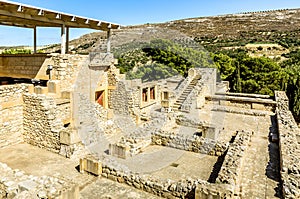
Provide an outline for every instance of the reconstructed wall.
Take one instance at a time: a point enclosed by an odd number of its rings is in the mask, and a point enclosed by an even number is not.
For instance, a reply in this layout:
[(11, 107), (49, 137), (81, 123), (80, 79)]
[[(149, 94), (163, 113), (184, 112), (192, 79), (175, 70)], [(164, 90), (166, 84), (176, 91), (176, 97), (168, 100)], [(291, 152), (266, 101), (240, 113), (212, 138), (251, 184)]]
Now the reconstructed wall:
[(25, 141), (33, 145), (58, 153), (60, 149), (60, 132), (64, 130), (62, 119), (58, 118), (57, 111), (56, 113), (57, 107), (54, 98), (45, 95), (29, 94), (23, 94), (24, 104), (24, 114), (23, 112), (24, 119), (24, 131), (23, 135)]
[[(45, 54), (36, 54), (32, 55), (22, 54), (24, 55), (20, 54), (18, 55), (0, 55), (0, 76), (5, 77), (23, 78), (34, 79), (34, 78), (41, 79), (47, 79), (49, 75), (46, 75), (46, 70), (48, 63), (51, 63), (50, 58), (51, 57)], [(40, 70), (45, 69), (42, 71)]]
[(23, 131), (23, 103), (22, 94), (27, 93), (28, 91), (28, 85), (26, 84), (17, 84), (15, 85), (10, 85), (0, 86), (0, 135), (4, 133), (14, 134), (15, 133), (22, 133)]
[(79, 73), (80, 69), (82, 69), (82, 65), (84, 65), (88, 66), (89, 62), (89, 57), (88, 55), (68, 54), (63, 55), (61, 54), (52, 54), (53, 63), (52, 78), (52, 79), (61, 81), (61, 91), (72, 91), (72, 87), (76, 81)]
[(277, 105), (276, 111), (278, 128), (279, 138), (280, 155), (281, 167), (281, 176), (283, 189), (283, 194), (285, 198), (300, 198), (300, 130), (297, 126), (292, 114), (289, 110), (289, 101), (285, 93), (281, 91), (277, 91), (275, 94)]

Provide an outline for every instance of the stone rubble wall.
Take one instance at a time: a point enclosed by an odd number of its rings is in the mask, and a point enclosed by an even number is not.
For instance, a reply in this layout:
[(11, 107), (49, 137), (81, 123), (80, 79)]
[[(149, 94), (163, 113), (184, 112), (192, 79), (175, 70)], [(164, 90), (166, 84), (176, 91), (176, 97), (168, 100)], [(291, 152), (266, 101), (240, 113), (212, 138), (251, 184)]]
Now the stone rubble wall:
[(48, 198), (71, 199), (75, 199), (79, 198), (79, 188), (73, 183), (56, 177), (44, 176), (39, 177), (30, 175), (26, 175), (23, 171), (18, 170), (14, 170), (7, 166), (6, 164), (0, 163), (0, 171), (1, 175), (0, 180), (0, 198), (17, 198), (21, 199), (28, 198), (32, 198), (43, 199)]
[(251, 136), (254, 134), (252, 132), (238, 131), (233, 143), (231, 144), (230, 144), (220, 171), (216, 180), (216, 183), (235, 185), (237, 184), (237, 178), (239, 174), (241, 168), (242, 160), (244, 154), (248, 147), (251, 140)]
[(28, 93), (28, 84), (17, 84), (13, 85), (6, 85), (0, 86), (0, 135), (6, 133), (12, 134), (17, 133), (22, 133), (23, 131), (23, 101), (22, 96), (24, 93)]
[(72, 91), (74, 83), (75, 83), (82, 65), (88, 65), (89, 63), (89, 57), (88, 55), (68, 54), (63, 55), (61, 54), (51, 54), (54, 63), (53, 68), (52, 72), (51, 70), (52, 75), (52, 79), (59, 80), (60, 80), (61, 84), (61, 91)]
[(24, 130), (23, 134), (24, 140), (30, 144), (58, 153), (60, 149), (60, 132), (64, 130), (63, 122), (61, 120), (58, 116), (57, 111), (57, 107), (55, 101), (52, 97), (44, 95), (30, 94), (23, 94), (24, 106), (24, 121), (23, 126), (24, 124)]
[(175, 117), (176, 124), (183, 126), (195, 128), (202, 129), (209, 126), (209, 123), (206, 121), (198, 121), (193, 118), (188, 117), (185, 115), (181, 114), (181, 115), (176, 116), (176, 119)]
[(126, 87), (124, 82), (120, 81), (117, 83), (116, 90), (114, 90), (111, 96), (112, 100), (113, 98), (111, 105), (113, 106), (111, 107), (114, 111), (114, 114), (127, 115), (129, 115), (129, 106), (128, 101), (130, 97), (128, 96), (131, 95), (127, 92)]
[(299, 140), (300, 136), (300, 130), (297, 125), (289, 108), (289, 101), (284, 91), (275, 91), (275, 97), (277, 104), (276, 112), (278, 128), (279, 138), (280, 155), (281, 167), (281, 177), (283, 189), (283, 194), (285, 198), (300, 198), (300, 144)]
[[(160, 197), (173, 199), (180, 198), (212, 198), (212, 196), (218, 198), (233, 198), (233, 187), (229, 185), (220, 185), (212, 184), (200, 179), (196, 179), (188, 178), (177, 181), (166, 179), (157, 178), (149, 174), (140, 174), (131, 172), (126, 166), (120, 164), (116, 161), (105, 157), (103, 157), (101, 161), (99, 159), (88, 156), (90, 157), (80, 160), (82, 169), (91, 172), (91, 171), (97, 175), (101, 175), (101, 176), (120, 183), (125, 183), (128, 185), (147, 192), (160, 196)], [(85, 162), (90, 162), (90, 166), (81, 164)]]
[(138, 189), (160, 196), (166, 198), (186, 198), (189, 194), (194, 196), (194, 191), (197, 185), (202, 184), (206, 184), (208, 183), (200, 179), (183, 179), (179, 181), (175, 181), (168, 179), (159, 179), (147, 174), (141, 175), (133, 173), (129, 171), (125, 168), (121, 168), (117, 166), (110, 163), (106, 164), (106, 163), (102, 165), (102, 176), (114, 181), (121, 183), (125, 183)]
[(221, 156), (227, 150), (228, 146), (228, 144), (218, 141), (197, 136), (195, 136), (192, 138), (174, 134), (168, 133), (154, 133), (152, 136), (152, 144), (156, 145), (165, 146), (182, 150), (211, 155), (214, 156)]

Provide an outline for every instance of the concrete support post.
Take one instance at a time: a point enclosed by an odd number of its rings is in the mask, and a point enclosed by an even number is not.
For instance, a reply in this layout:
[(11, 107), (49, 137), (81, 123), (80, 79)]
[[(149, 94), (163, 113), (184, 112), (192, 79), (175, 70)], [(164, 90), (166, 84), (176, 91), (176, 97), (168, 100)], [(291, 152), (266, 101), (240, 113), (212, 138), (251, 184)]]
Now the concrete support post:
[(107, 34), (107, 53), (110, 53), (111, 49), (111, 39), (110, 41), (111, 37), (110, 39), (111, 35), (111, 29), (108, 29)]
[(37, 30), (35, 25), (34, 30), (34, 43), (33, 41), (34, 44), (33, 45), (34, 49), (33, 50), (35, 55), (37, 52)]
[(66, 36), (65, 33), (66, 35), (65, 31), (65, 27), (64, 23), (61, 27), (61, 54), (65, 54), (66, 50), (66, 44), (65, 40)]
[(66, 27), (66, 52), (68, 55), (69, 51), (69, 27)]

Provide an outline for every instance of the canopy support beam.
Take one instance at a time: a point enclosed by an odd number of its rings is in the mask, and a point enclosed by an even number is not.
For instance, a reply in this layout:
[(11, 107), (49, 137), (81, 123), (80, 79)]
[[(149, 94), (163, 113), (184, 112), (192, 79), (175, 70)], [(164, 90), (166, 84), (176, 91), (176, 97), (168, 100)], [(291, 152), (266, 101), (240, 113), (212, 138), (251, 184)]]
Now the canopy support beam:
[(33, 51), (35, 55), (37, 52), (37, 30), (36, 26), (33, 28), (34, 32), (33, 30), (34, 35), (33, 48), (34, 46)]

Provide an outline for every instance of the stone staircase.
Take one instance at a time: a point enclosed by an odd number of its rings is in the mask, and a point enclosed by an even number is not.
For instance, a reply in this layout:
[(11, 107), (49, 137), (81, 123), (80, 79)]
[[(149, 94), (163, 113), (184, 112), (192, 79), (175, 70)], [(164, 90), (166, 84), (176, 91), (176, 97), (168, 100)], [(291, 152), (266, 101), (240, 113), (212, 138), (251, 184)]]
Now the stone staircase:
[(177, 98), (177, 99), (173, 105), (172, 108), (175, 112), (176, 111), (180, 110), (183, 103), (194, 88), (196, 85), (199, 79), (201, 79), (201, 76), (200, 75), (196, 75), (193, 79), (181, 94), (179, 98)]

